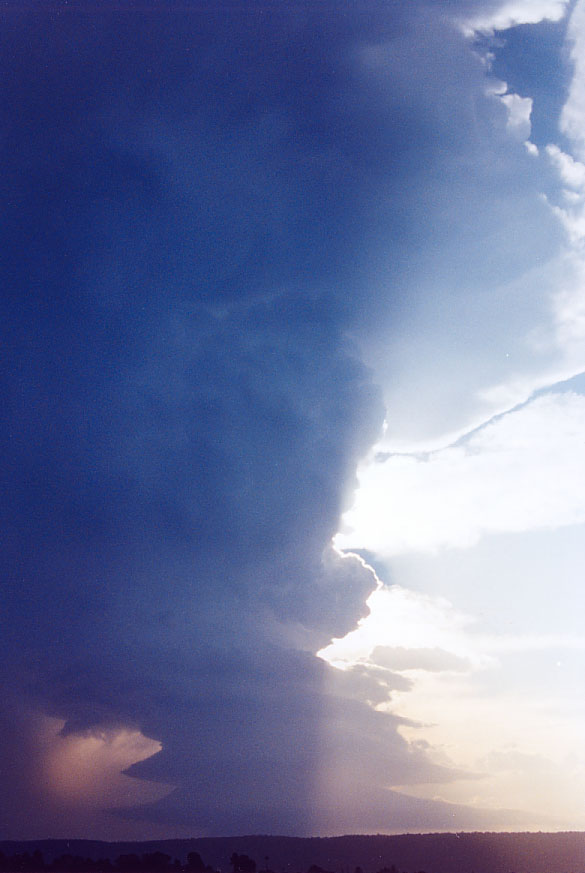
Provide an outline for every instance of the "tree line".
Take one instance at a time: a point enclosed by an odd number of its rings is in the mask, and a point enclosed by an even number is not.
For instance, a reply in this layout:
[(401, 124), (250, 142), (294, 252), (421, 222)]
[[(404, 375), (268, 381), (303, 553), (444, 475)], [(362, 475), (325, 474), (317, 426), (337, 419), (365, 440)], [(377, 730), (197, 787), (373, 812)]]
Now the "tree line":
[[(70, 854), (63, 854), (47, 862), (38, 849), (31, 853), (27, 852), (7, 855), (0, 851), (0, 873), (219, 873), (212, 866), (206, 865), (197, 851), (188, 853), (185, 864), (165, 853), (158, 851), (142, 854), (121, 854), (114, 860), (107, 858), (93, 859)], [(256, 862), (247, 855), (234, 852), (230, 859), (232, 873), (258, 873)], [(313, 863), (308, 869), (306, 873), (332, 873)], [(396, 866), (381, 868), (377, 873), (400, 873)], [(269, 860), (266, 856), (264, 868), (259, 873), (273, 873), (269, 868)], [(363, 873), (361, 867), (356, 867), (354, 873)]]
[(165, 853), (157, 851), (140, 855), (136, 854), (121, 854), (113, 861), (108, 858), (93, 859), (71, 854), (63, 854), (46, 863), (41, 851), (37, 850), (31, 853), (26, 852), (8, 856), (0, 851), (0, 873), (53, 873), (215, 873), (212, 867), (205, 865), (198, 853), (192, 851), (188, 854), (186, 864), (182, 864), (178, 859), (173, 859)]

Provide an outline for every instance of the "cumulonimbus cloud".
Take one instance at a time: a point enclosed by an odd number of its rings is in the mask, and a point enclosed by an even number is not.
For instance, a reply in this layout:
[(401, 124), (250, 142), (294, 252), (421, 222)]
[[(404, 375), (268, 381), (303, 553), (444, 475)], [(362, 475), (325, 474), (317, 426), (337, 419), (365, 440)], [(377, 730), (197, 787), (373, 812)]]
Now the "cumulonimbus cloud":
[[(338, 16), (322, 7), (224, 10), (184, 6), (136, 15), (109, 8), (98, 15), (9, 12), (3, 36), (5, 220), (2, 317), (5, 330), (0, 510), (6, 530), (2, 595), (3, 725), (13, 739), (22, 720), (10, 701), (64, 723), (63, 737), (123, 729), (162, 748), (129, 768), (130, 776), (175, 787), (168, 797), (124, 813), (146, 823), (189, 828), (191, 833), (409, 827), (422, 814), (437, 827), (451, 822), (452, 808), (396, 800), (389, 785), (452, 777), (400, 737), (397, 719), (372, 709), (382, 685), (355, 673), (342, 679), (315, 656), (320, 647), (354, 627), (377, 580), (365, 563), (329, 548), (343, 509), (350, 504), (358, 461), (381, 434), (384, 401), (360, 345), (364, 333), (385, 343), (387, 324), (404, 302), (407, 275), (439, 222), (444, 196), (469, 162), (482, 168), (470, 202), (466, 191), (457, 198), (459, 226), (492, 188), (492, 152), (517, 155), (507, 131), (505, 107), (485, 94), (485, 68), (444, 14), (415, 3)], [(12, 761), (4, 803), (17, 783), (29, 786), (34, 730), (19, 750), (7, 742), (0, 752)], [(39, 819), (53, 836), (91, 827), (91, 819), (53, 805)], [(19, 789), (23, 803), (11, 818), (12, 836), (26, 828), (26, 791)], [(344, 787), (360, 781), (360, 810)], [(486, 821), (470, 811), (466, 822)]]

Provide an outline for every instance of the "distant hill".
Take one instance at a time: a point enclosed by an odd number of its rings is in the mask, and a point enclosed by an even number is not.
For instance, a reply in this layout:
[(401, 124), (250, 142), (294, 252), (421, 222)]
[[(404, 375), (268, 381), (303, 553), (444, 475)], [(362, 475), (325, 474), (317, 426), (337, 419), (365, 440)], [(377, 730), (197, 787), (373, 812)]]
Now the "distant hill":
[(244, 853), (256, 860), (259, 870), (267, 866), (277, 873), (305, 873), (312, 864), (335, 873), (353, 873), (359, 865), (365, 873), (373, 873), (394, 865), (401, 871), (435, 873), (585, 873), (585, 832), (561, 833), (485, 833), (348, 836), (325, 838), (303, 838), (272, 836), (251, 836), (112, 843), (86, 840), (0, 841), (0, 851), (8, 855), (39, 849), (47, 862), (65, 853), (94, 859), (107, 858), (114, 859), (121, 854), (131, 853), (142, 854), (159, 850), (184, 862), (188, 852), (199, 852), (205, 863), (224, 873), (230, 872), (229, 859), (233, 852)]

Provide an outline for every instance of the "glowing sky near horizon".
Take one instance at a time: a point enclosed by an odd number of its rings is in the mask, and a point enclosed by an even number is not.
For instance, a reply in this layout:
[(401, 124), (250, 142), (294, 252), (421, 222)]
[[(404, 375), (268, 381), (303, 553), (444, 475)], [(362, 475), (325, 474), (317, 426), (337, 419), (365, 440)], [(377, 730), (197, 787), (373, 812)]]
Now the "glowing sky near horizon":
[(317, 834), (457, 830), (585, 830), (585, 638), (585, 496), (585, 0), (409, 0), (409, 4), (340, 3), (59, 5), (40, 13), (34, 3), (3, 10), (1, 46), (6, 211), (2, 300), (5, 415), (0, 460), (4, 533), (0, 701), (0, 838), (85, 837), (114, 839), (255, 833)]

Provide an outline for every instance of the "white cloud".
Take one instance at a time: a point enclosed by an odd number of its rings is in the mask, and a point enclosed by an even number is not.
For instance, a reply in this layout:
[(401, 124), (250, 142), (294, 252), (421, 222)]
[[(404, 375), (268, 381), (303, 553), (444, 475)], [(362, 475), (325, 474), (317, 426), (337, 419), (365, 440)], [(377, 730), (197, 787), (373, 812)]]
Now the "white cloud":
[[(572, 142), (541, 149), (526, 141), (530, 161), (513, 140), (529, 139), (532, 99), (507, 92), (507, 84), (494, 82), (482, 92), (505, 105), (508, 116), (506, 136), (503, 111), (494, 113), (503, 136), (493, 154), (519, 169), (518, 180), (533, 174), (533, 200), (512, 183), (509, 198), (475, 249), (462, 228), (457, 238), (465, 241), (465, 258), (441, 272), (446, 246), (438, 251), (433, 275), (402, 313), (401, 334), (379, 352), (388, 406), (388, 432), (382, 447), (395, 452), (376, 462), (373, 456), (361, 468), (355, 506), (343, 519), (349, 529), (335, 539), (339, 548), (361, 547), (388, 558), (393, 580), (447, 595), (465, 614), (445, 600), (406, 591), (398, 585), (378, 589), (368, 601), (372, 611), (355, 632), (320, 653), (346, 667), (356, 662), (407, 672), (413, 686), (405, 691), (394, 689), (387, 709), (412, 721), (400, 731), (410, 742), (426, 741), (430, 757), (486, 776), (444, 785), (439, 797), (479, 807), (508, 804), (533, 811), (535, 828), (543, 814), (551, 827), (551, 797), (560, 826), (583, 827), (581, 796), (585, 780), (582, 749), (583, 713), (574, 709), (575, 671), (583, 669), (583, 643), (573, 625), (580, 614), (579, 571), (574, 552), (565, 553), (568, 537), (582, 543), (582, 529), (570, 526), (585, 522), (585, 397), (571, 392), (546, 394), (526, 402), (534, 393), (585, 371), (585, 0), (577, 0), (570, 24), (574, 73), (562, 127)], [(570, 6), (567, 2), (519, 2), (475, 3), (484, 12), (468, 16), (465, 33), (490, 32), (523, 23), (560, 19)], [(436, 784), (407, 790), (418, 797), (437, 797)], [(494, 176), (494, 200), (509, 196)], [(510, 260), (497, 270), (492, 266), (502, 249)], [(413, 446), (435, 446), (433, 453), (415, 453)], [(448, 549), (472, 546), (482, 539), (479, 548), (456, 552)], [(554, 561), (543, 560), (544, 552), (556, 549)], [(515, 213), (521, 195), (526, 206)], [(578, 766), (567, 756), (580, 754)], [(484, 208), (492, 206), (488, 190)]]
[(417, 670), (422, 670), (426, 672), (465, 672), (469, 670), (470, 664), (469, 660), (461, 657), (438, 647), (428, 648), (409, 648), (397, 646), (376, 646), (371, 655), (371, 660), (375, 664), (393, 671), (402, 672)]
[[(485, 663), (485, 657), (477, 653), (465, 630), (475, 621), (472, 617), (454, 608), (450, 602), (444, 598), (411, 591), (398, 585), (387, 586), (381, 585), (368, 599), (370, 614), (360, 621), (357, 628), (342, 638), (334, 640), (318, 654), (333, 665), (346, 669), (355, 663), (366, 663), (387, 666), (383, 661), (371, 658), (373, 652), (381, 647), (392, 647), (393, 651), (409, 653), (420, 664), (420, 652), (440, 652), (443, 657), (455, 659), (459, 665), (472, 660), (474, 667)], [(421, 640), (424, 640), (425, 649), (421, 651)]]
[[(561, 290), (553, 300), (555, 319), (556, 334), (559, 342), (567, 347), (571, 347), (576, 344), (581, 344), (585, 339), (585, 275), (584, 282), (581, 286)], [(582, 268), (585, 274), (585, 263)]]
[[(485, 53), (475, 68), (476, 78), (466, 75), (467, 93), (459, 95), (452, 76), (442, 79), (442, 92), (457, 94), (459, 106), (474, 106), (474, 123), (482, 135), (464, 139), (456, 166), (446, 163), (437, 174), (451, 183), (443, 187), (436, 181), (424, 190), (436, 228), (449, 228), (438, 243), (425, 247), (424, 218), (421, 224), (421, 246), (397, 281), (403, 303), (393, 312), (386, 331), (364, 330), (362, 354), (383, 388), (389, 426), (381, 447), (393, 453), (437, 449), (528, 399), (536, 392), (585, 371), (585, 349), (581, 327), (585, 281), (585, 261), (581, 249), (585, 236), (585, 164), (554, 144), (542, 151), (530, 141), (533, 100), (530, 94), (508, 92), (508, 85), (491, 72), (491, 54)], [(561, 18), (569, 8), (567, 0), (534, 0), (502, 2), (467, 0), (462, 3), (468, 24), (486, 30)], [(579, 14), (585, 21), (585, 0), (580, 0), (571, 18), (571, 33), (579, 36), (585, 29), (579, 25)], [(396, 282), (395, 273), (376, 268), (372, 282)], [(585, 70), (585, 60), (575, 71), (575, 83)], [(385, 244), (380, 242), (380, 264), (384, 264)], [(468, 54), (478, 57), (473, 46), (467, 45)], [(463, 129), (452, 118), (453, 130)], [(395, 45), (387, 54), (396, 57)]]
[(532, 98), (525, 98), (513, 93), (508, 93), (500, 96), (501, 102), (506, 106), (508, 113), (507, 127), (512, 134), (522, 140), (528, 140), (531, 133), (531, 116), (533, 104)]
[[(470, 252), (466, 276), (458, 263), (450, 287), (442, 280), (440, 260), (434, 282), (425, 276), (422, 295), (401, 325), (402, 334), (390, 333), (386, 344), (371, 342), (365, 353), (383, 386), (387, 408), (387, 429), (377, 449), (395, 453), (430, 451), (445, 447), (494, 418), (527, 401), (535, 393), (585, 372), (585, 261), (580, 243), (585, 240), (585, 190), (582, 196), (577, 187), (585, 166), (551, 145), (545, 154), (563, 176), (564, 191), (576, 196), (541, 210), (545, 197), (533, 199), (534, 226), (527, 208), (527, 224), (522, 225), (518, 216), (485, 240), (483, 249)], [(557, 245), (546, 251), (547, 241), (542, 238), (543, 257), (537, 249), (520, 257), (518, 273), (506, 281), (505, 274), (496, 274), (490, 284), (490, 270), (495, 250), (504, 236), (508, 240), (512, 259), (517, 238), (529, 227), (540, 235), (547, 220), (549, 240), (553, 238), (559, 226), (550, 217), (554, 211), (569, 237), (559, 232)]]
[(582, 162), (577, 161), (570, 155), (564, 152), (556, 144), (551, 144), (546, 147), (546, 152), (559, 174), (561, 179), (565, 185), (582, 193), (585, 188), (585, 166)]
[(347, 532), (337, 535), (337, 546), (366, 548), (386, 556), (415, 551), (433, 551), (442, 547), (470, 547), (486, 533), (525, 531), (573, 524), (585, 521), (585, 494), (581, 485), (585, 478), (585, 397), (569, 392), (547, 394), (489, 424), (461, 443), (423, 457), (412, 455), (392, 455), (383, 461), (372, 461), (359, 472), (360, 485), (354, 507), (344, 516)]
[[(576, 249), (564, 253), (542, 273), (542, 283), (548, 288), (548, 303), (546, 307), (546, 317), (539, 328), (534, 328), (526, 340), (534, 352), (549, 363), (549, 386), (582, 373), (585, 369), (585, 260)], [(530, 377), (519, 376), (508, 381), (507, 385), (494, 386), (481, 394), (484, 399), (495, 402), (497, 392), (503, 392), (507, 387), (511, 399), (526, 397), (540, 387), (547, 387), (542, 381), (542, 372), (532, 382)], [(585, 212), (581, 220), (585, 221)]]
[(585, 165), (577, 160), (554, 144), (549, 144), (545, 150), (550, 162), (556, 171), (563, 186), (560, 193), (560, 203), (554, 203), (547, 199), (551, 208), (564, 226), (571, 244), (575, 248), (580, 248), (580, 244), (585, 240)]
[[(123, 773), (132, 763), (146, 759), (159, 752), (162, 747), (159, 742), (146, 737), (136, 729), (118, 728), (114, 729), (97, 729), (79, 734), (68, 734), (64, 736), (56, 730), (47, 745), (44, 774), (48, 788), (57, 795), (81, 805), (112, 806), (121, 807), (154, 800), (169, 794), (173, 787), (143, 780), (135, 780)], [(48, 719), (47, 726), (55, 726), (58, 720)], [(59, 731), (63, 726), (63, 721), (58, 724)]]
[(563, 108), (560, 122), (561, 130), (571, 139), (579, 157), (585, 160), (585, 4), (584, 0), (579, 0), (572, 13), (568, 29), (568, 39), (571, 47), (570, 56), (574, 70), (567, 100)]
[(566, 231), (570, 241), (574, 245), (579, 245), (585, 238), (585, 210), (581, 199), (572, 192), (564, 192), (566, 205), (562, 206), (551, 204), (551, 208), (563, 225)]
[[(583, 827), (583, 816), (578, 797), (585, 783), (582, 749), (582, 703), (560, 693), (554, 678), (533, 666), (533, 682), (526, 682), (510, 668), (506, 654), (525, 653), (529, 679), (532, 652), (551, 650), (551, 658), (556, 662), (559, 650), (583, 651), (582, 640), (555, 635), (491, 636), (477, 632), (477, 621), (444, 599), (395, 586), (381, 586), (370, 598), (371, 613), (354, 632), (323, 650), (320, 655), (343, 669), (349, 683), (369, 684), (380, 676), (380, 667), (407, 671), (411, 683), (403, 689), (393, 681), (386, 700), (371, 699), (371, 705), (404, 719), (399, 731), (412, 746), (424, 748), (428, 761), (458, 769), (468, 777), (438, 785), (433, 780), (400, 788), (408, 795), (429, 799), (441, 799), (471, 806), (499, 808), (503, 805), (526, 810), (525, 827), (540, 828), (545, 820), (548, 828)], [(555, 798), (555, 818), (551, 813), (550, 796)]]
[(558, 21), (563, 17), (568, 6), (568, 0), (501, 0), (501, 2), (493, 5), (491, 9), (482, 11), (463, 20), (460, 24), (465, 34), (472, 37), (475, 33), (492, 33), (498, 30), (504, 30), (515, 25), (537, 23), (543, 20)]

